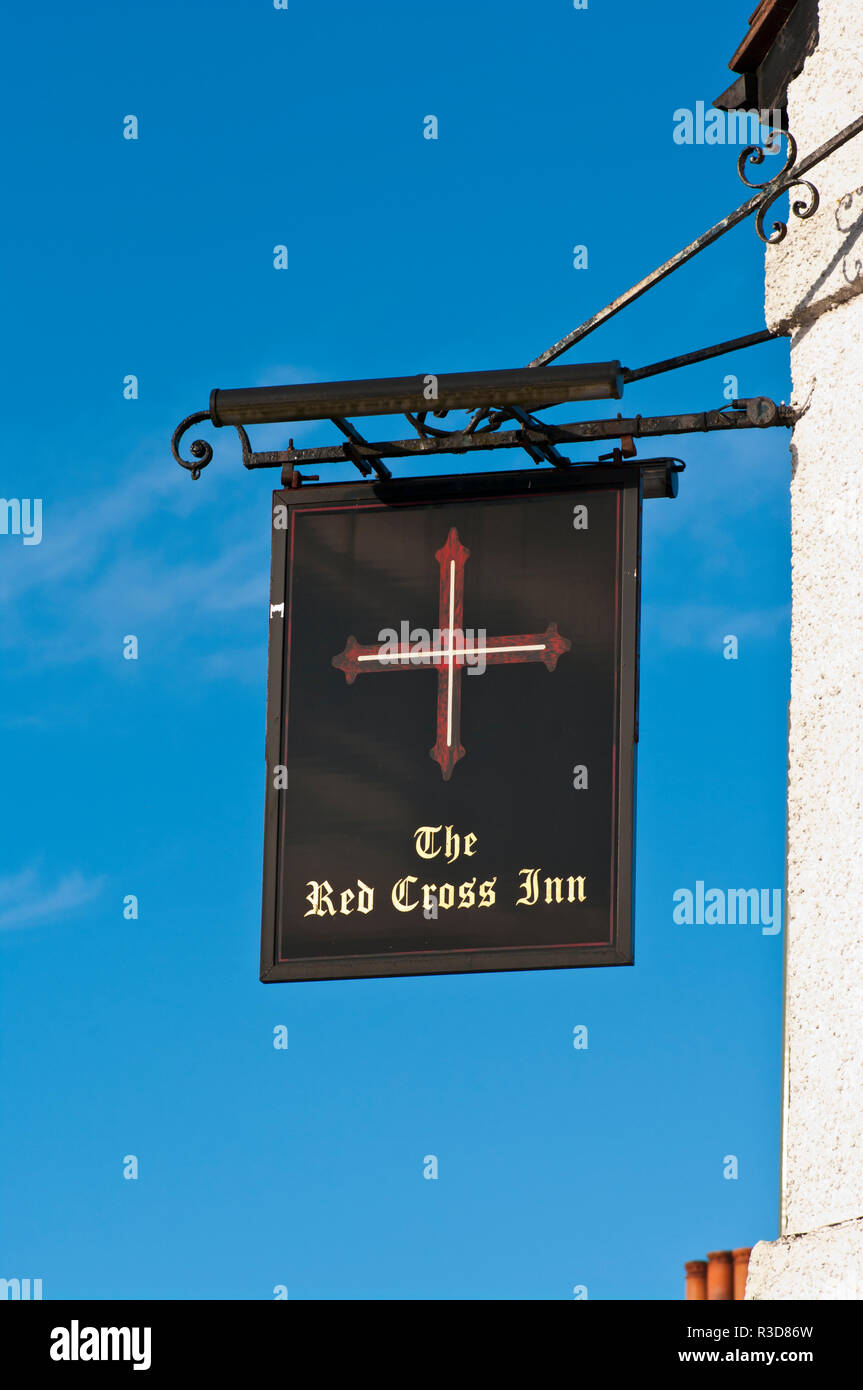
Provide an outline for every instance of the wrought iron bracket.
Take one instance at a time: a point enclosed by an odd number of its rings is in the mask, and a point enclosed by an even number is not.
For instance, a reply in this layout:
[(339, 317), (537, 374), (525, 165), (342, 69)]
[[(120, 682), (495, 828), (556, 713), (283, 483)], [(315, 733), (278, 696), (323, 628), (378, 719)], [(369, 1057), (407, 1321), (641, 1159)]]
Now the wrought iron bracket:
[[(411, 437), (405, 439), (368, 442), (352, 447), (363, 458), (411, 459), (516, 448), (524, 450), (538, 463), (550, 462), (553, 466), (571, 468), (579, 463), (561, 454), (558, 446), (596, 443), (606, 440), (620, 440), (620, 445), (610, 457), (622, 462), (635, 456), (635, 439), (690, 433), (717, 432), (751, 428), (792, 427), (802, 412), (764, 397), (737, 399), (716, 410), (655, 417), (637, 416), (556, 424), (529, 417), (520, 428), (508, 431), (448, 434), (446, 439)], [(290, 472), (298, 467), (356, 461), (344, 443), (290, 450), (280, 453), (252, 454), (248, 468), (283, 467), (282, 486), (289, 486)]]
[[(296, 487), (304, 480), (294, 469), (297, 462), (350, 462), (366, 477), (373, 471), (380, 481), (391, 477), (384, 459), (517, 447), (524, 449), (533, 460), (567, 468), (571, 462), (561, 455), (555, 445), (619, 437), (622, 445), (615, 451), (625, 458), (634, 438), (649, 424), (650, 434), (794, 424), (795, 412), (762, 398), (734, 403), (732, 413), (726, 410), (634, 421), (590, 421), (558, 426), (539, 420), (533, 412), (554, 405), (545, 380), (541, 394), (538, 372), (536, 398), (526, 401), (523, 382), (519, 406), (500, 401), (477, 409), (463, 429), (448, 430), (428, 425), (425, 410), (405, 414), (417, 437), (413, 439), (369, 443), (346, 417), (328, 412), (304, 418), (329, 418), (346, 438), (337, 446), (295, 450), (291, 440), (287, 451), (254, 452), (242, 423), (220, 419), (213, 410), (199, 411), (183, 420), (172, 434), (172, 457), (197, 480), (213, 458), (212, 445), (198, 438), (189, 445), (190, 460), (179, 453), (180, 440), (190, 427), (208, 419), (213, 424), (234, 423), (241, 442), (243, 465), (248, 469), (282, 466), (286, 485)], [(757, 234), (766, 244), (775, 245), (787, 236), (787, 223), (776, 220), (768, 234), (764, 227), (765, 216), (782, 195), (798, 189), (805, 195), (791, 200), (791, 215), (803, 221), (813, 216), (819, 205), (818, 189), (804, 175), (863, 130), (862, 115), (798, 163), (796, 141), (788, 131), (769, 131), (763, 146), (751, 145), (742, 151), (737, 160), (738, 176), (755, 195), (588, 320), (528, 363), (529, 368), (545, 367), (752, 214)], [(764, 330), (633, 370), (619, 369), (611, 395), (619, 395), (624, 384), (787, 335), (788, 329)], [(788, 142), (782, 170), (773, 178), (760, 184), (749, 177), (750, 167), (762, 164), (767, 152), (776, 153), (783, 138)], [(366, 387), (399, 387), (386, 408), (359, 412), (369, 414), (404, 413), (392, 403), (404, 390), (405, 378), (392, 382), (357, 383)], [(519, 423), (519, 430), (501, 431), (501, 426), (510, 419)], [(617, 363), (581, 368), (600, 374)], [(440, 419), (448, 413), (444, 409), (431, 412)], [(489, 377), (519, 375), (492, 372)]]

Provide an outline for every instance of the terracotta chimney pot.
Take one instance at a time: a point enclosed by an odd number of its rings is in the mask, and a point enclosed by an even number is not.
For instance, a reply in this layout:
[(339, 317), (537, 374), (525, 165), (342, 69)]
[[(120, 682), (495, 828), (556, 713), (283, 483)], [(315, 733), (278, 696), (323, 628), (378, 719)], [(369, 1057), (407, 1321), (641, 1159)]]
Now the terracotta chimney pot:
[(706, 1284), (707, 1272), (707, 1262), (703, 1260), (696, 1260), (685, 1263), (686, 1283), (685, 1300), (690, 1301), (705, 1301), (707, 1297), (707, 1288)]
[(707, 1299), (711, 1301), (733, 1301), (733, 1265), (732, 1252), (728, 1250), (708, 1252), (707, 1285)]

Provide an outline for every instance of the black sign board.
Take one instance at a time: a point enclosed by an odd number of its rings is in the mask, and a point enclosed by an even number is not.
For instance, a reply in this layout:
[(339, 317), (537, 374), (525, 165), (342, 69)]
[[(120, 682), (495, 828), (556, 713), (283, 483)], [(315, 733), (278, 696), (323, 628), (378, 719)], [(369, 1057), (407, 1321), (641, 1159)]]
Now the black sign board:
[(284, 981), (631, 963), (634, 788), (637, 690), (641, 481), (638, 467), (600, 467), (301, 488), (274, 492), (267, 734), (267, 775), (261, 979)]

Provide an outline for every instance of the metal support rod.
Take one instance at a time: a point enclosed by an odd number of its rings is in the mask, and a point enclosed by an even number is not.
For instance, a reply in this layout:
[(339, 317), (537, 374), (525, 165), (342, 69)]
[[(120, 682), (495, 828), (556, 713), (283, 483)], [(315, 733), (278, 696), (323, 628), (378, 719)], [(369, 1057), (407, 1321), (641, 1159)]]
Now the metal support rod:
[[(366, 457), (412, 458), (510, 448), (528, 448), (540, 452), (554, 445), (588, 443), (625, 436), (640, 438), (699, 432), (730, 431), (740, 429), (793, 426), (800, 414), (795, 408), (773, 403), (765, 397), (733, 403), (736, 408), (656, 417), (637, 416), (557, 425), (544, 424), (540, 427), (474, 434), (463, 432), (442, 439), (414, 437), (396, 441), (383, 441), (351, 446)], [(248, 467), (355, 462), (342, 444), (288, 450), (280, 454), (252, 455)]]
[(664, 360), (636, 369), (623, 369), (623, 383), (629, 383), (696, 363), (762, 343), (780, 337), (788, 336), (788, 330), (763, 329), (757, 332)]
[[(786, 165), (775, 179), (760, 187), (756, 194), (620, 296), (531, 361), (527, 366), (534, 367), (546, 365), (595, 330), (745, 219), (772, 203), (780, 194), (801, 181), (803, 175), (863, 130), (863, 114), (797, 164)], [(757, 147), (747, 147), (738, 161), (738, 168), (746, 183), (742, 168), (748, 154), (757, 150), (755, 162), (762, 162), (764, 155)], [(792, 150), (796, 149), (785, 132)]]

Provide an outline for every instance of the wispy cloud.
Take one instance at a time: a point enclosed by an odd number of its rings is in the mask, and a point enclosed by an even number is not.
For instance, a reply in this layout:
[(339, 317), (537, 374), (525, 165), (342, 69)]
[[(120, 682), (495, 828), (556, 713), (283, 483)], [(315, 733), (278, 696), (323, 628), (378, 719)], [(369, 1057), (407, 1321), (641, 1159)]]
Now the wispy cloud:
[(227, 469), (194, 485), (162, 454), (133, 475), (124, 475), (100, 491), (78, 498), (46, 497), (44, 539), (39, 548), (0, 551), (0, 603), (4, 611), (0, 645), (15, 654), (6, 669), (9, 674), (66, 666), (84, 661), (120, 661), (123, 636), (134, 633), (163, 659), (187, 642), (206, 643), (212, 651), (246, 637), (250, 614), (261, 611), (260, 631), (266, 634), (269, 573), (268, 490), (254, 489), (243, 475), (244, 491), (239, 494), (235, 474)]
[(76, 870), (60, 878), (53, 887), (43, 883), (35, 869), (28, 868), (16, 874), (0, 878), (0, 930), (43, 925), (52, 925), (98, 897), (104, 885), (103, 878), (89, 879)]
[(725, 637), (732, 634), (742, 641), (750, 639), (761, 642), (788, 635), (790, 628), (790, 605), (786, 603), (757, 609), (741, 610), (732, 602), (725, 605), (702, 603), (659, 604), (644, 603), (642, 618), (642, 642), (657, 641), (670, 648), (702, 650), (718, 652)]

